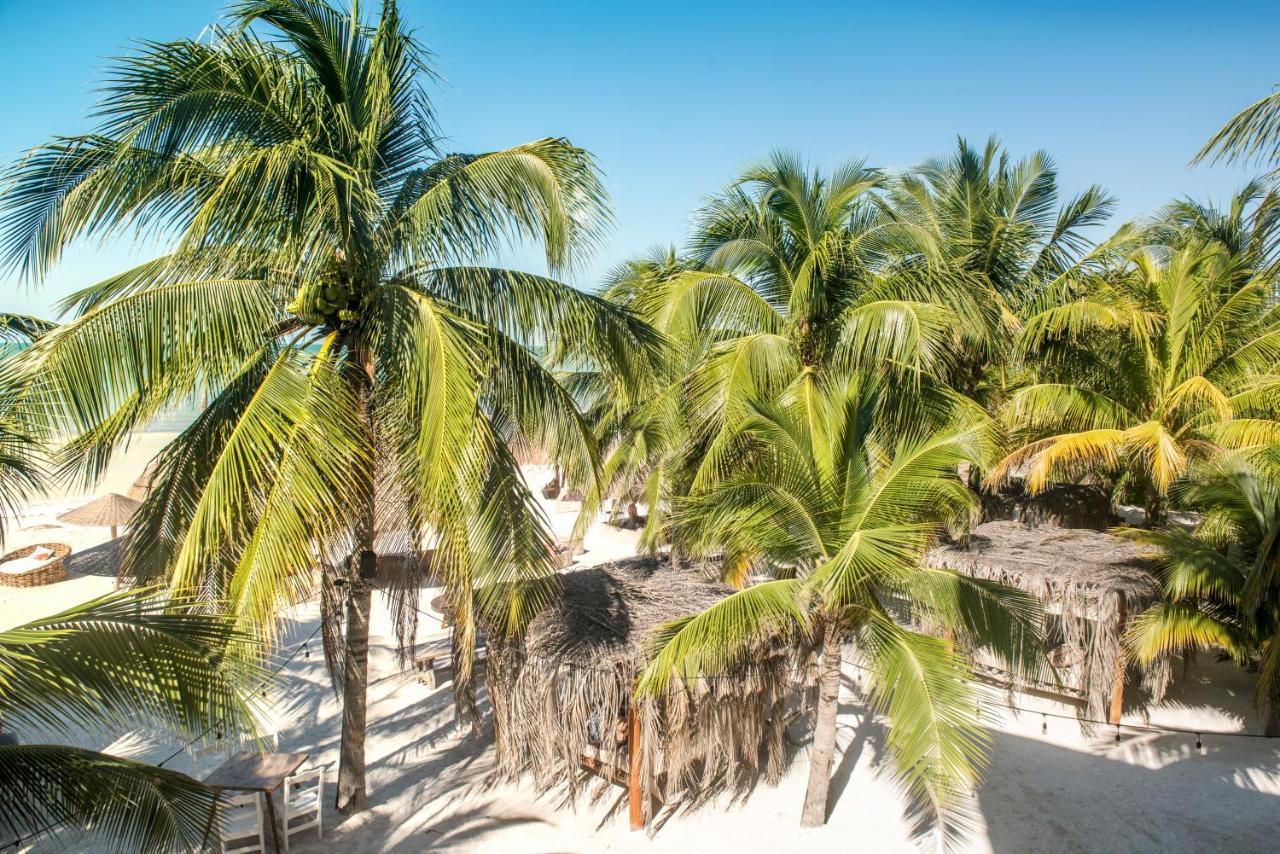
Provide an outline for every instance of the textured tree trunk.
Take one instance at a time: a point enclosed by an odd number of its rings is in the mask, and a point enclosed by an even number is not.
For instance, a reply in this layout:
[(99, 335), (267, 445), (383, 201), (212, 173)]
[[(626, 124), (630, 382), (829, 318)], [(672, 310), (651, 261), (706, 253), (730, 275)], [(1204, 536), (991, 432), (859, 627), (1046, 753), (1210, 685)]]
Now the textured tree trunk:
[[(361, 576), (362, 553), (369, 552), (376, 568), (374, 549), (375, 529), (375, 491), (371, 466), (354, 467), (353, 476), (364, 478), (365, 507), (355, 530), (355, 548), (349, 560), (347, 577), (348, 593), (343, 680), (343, 711), (336, 807), (344, 813), (358, 812), (366, 806), (365, 746), (366, 738), (369, 635), (372, 598), (372, 587), (369, 579)], [(363, 353), (359, 355), (364, 374), (357, 381), (363, 416), (368, 433), (369, 447), (373, 447), (371, 396), (373, 380), (373, 363), (370, 354)]]
[(818, 827), (826, 823), (831, 774), (836, 742), (838, 707), (841, 673), (841, 647), (839, 625), (834, 620), (825, 627), (819, 675), (819, 689), (814, 738), (810, 753), (810, 770), (800, 825), (806, 827)]
[(1165, 520), (1165, 514), (1164, 499), (1153, 489), (1148, 498), (1145, 509), (1144, 527), (1148, 529), (1154, 529), (1163, 525)]
[(633, 527), (639, 527), (641, 519), (640, 518), (637, 505), (635, 501), (629, 501), (627, 507), (628, 520)]
[(1265, 736), (1271, 738), (1280, 738), (1280, 702), (1274, 699), (1270, 699), (1267, 704), (1267, 716), (1264, 731)]
[(351, 587), (348, 598), (344, 664), (343, 709), (339, 773), (336, 802), (337, 809), (345, 813), (359, 812), (366, 806), (365, 750), (367, 715), (368, 654), (372, 591), (368, 583), (358, 580)]

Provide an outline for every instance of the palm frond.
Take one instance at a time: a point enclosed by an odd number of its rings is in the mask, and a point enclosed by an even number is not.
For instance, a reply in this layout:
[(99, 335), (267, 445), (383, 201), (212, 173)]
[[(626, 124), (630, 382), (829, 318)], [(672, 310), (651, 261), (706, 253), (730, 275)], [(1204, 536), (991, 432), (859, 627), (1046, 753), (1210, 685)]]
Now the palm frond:
[[(77, 831), (89, 832), (98, 843), (106, 842), (121, 851), (158, 852), (202, 849), (219, 830), (218, 792), (183, 774), (169, 770), (79, 748), (58, 745), (32, 744), (0, 747), (0, 824), (9, 839), (27, 834), (56, 840), (63, 845), (74, 844)], [(59, 829), (52, 835), (47, 829), (51, 824)]]

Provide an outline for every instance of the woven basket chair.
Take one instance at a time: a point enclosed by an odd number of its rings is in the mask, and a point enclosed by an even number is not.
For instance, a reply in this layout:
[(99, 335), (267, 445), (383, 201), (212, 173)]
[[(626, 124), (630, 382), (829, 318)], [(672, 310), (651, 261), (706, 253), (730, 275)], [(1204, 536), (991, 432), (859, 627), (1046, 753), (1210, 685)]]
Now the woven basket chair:
[(34, 587), (54, 583), (66, 577), (67, 573), (64, 561), (71, 554), (71, 547), (65, 544), (53, 543), (38, 543), (0, 556), (0, 563), (28, 556), (38, 548), (42, 546), (53, 551), (54, 555), (50, 561), (34, 569), (14, 574), (0, 572), (0, 586), (13, 587)]

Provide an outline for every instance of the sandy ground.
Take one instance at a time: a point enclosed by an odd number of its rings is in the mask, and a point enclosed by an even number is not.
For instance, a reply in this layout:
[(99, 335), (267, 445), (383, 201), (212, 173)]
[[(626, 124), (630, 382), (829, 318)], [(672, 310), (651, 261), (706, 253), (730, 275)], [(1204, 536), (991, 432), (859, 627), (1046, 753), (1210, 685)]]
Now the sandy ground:
[(174, 437), (174, 433), (151, 432), (134, 434), (127, 447), (115, 458), (98, 487), (89, 491), (60, 488), (34, 498), (24, 514), (7, 525), (3, 552), (38, 543), (63, 543), (72, 547), (72, 555), (67, 559), (68, 578), (55, 584), (32, 588), (0, 587), (0, 629), (54, 613), (110, 591), (114, 581), (110, 529), (69, 525), (56, 520), (57, 515), (82, 506), (95, 498), (111, 492), (127, 495), (130, 487), (151, 459)]
[[(609, 787), (596, 802), (567, 807), (526, 787), (491, 783), (491, 745), (475, 741), (455, 726), (449, 688), (428, 689), (400, 667), (386, 607), (375, 603), (369, 698), (368, 766), (371, 808), (353, 818), (335, 814), (327, 793), (324, 841), (309, 832), (293, 838), (293, 851), (412, 852), (429, 850), (491, 852), (648, 851), (933, 851), (937, 842), (911, 838), (902, 798), (883, 750), (884, 728), (859, 701), (857, 672), (846, 673), (831, 816), (826, 827), (803, 831), (797, 826), (807, 766), (803, 750), (779, 787), (760, 786), (741, 804), (721, 803), (670, 817), (651, 835), (627, 831), (624, 790)], [(1111, 730), (1085, 737), (1074, 721), (1042, 717), (1038, 711), (1070, 715), (1070, 708), (1043, 698), (1016, 696), (1015, 703), (1034, 712), (995, 710), (989, 720), (990, 764), (974, 803), (974, 832), (957, 847), (968, 852), (1278, 850), (1274, 822), (1280, 808), (1280, 743), (1262, 739), (1205, 735), (1201, 752), (1191, 735), (1142, 733), (1126, 728), (1118, 745)], [(269, 701), (279, 749), (304, 752), (328, 768), (327, 783), (336, 780), (340, 711), (314, 640), (283, 669)], [(1158, 707), (1126, 715), (1124, 722), (1257, 733), (1261, 726), (1251, 706), (1251, 678), (1204, 656)], [(633, 553), (636, 534), (596, 525), (588, 534), (580, 565), (596, 563)], [(29, 614), (97, 591), (89, 576), (34, 590), (22, 604)], [(133, 734), (94, 746), (154, 761), (169, 755), (176, 746)], [(216, 742), (181, 753), (169, 766), (201, 776), (225, 759), (226, 746)], [(314, 606), (302, 609), (287, 633), (283, 655), (293, 651), (313, 632), (318, 617)], [(573, 524), (573, 506), (544, 504), (558, 534), (567, 535)], [(420, 646), (444, 645), (446, 636), (425, 620)], [(545, 471), (532, 471), (528, 480), (537, 489), (547, 478)], [(0, 618), (10, 619), (18, 605), (0, 603)], [(36, 850), (69, 850), (66, 840)], [(992, 692), (993, 707), (1007, 698)]]

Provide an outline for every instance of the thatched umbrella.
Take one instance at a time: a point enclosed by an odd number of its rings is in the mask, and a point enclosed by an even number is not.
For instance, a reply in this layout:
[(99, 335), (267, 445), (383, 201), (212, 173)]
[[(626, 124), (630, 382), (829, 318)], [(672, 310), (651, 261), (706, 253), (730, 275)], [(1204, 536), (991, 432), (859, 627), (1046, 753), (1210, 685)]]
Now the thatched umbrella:
[(134, 514), (141, 505), (140, 501), (114, 493), (108, 493), (79, 508), (69, 511), (58, 516), (58, 520), (69, 524), (99, 527), (110, 527), (112, 540), (118, 537), (118, 527), (129, 524)]
[[(1138, 545), (1106, 533), (1080, 529), (1036, 528), (1014, 521), (997, 521), (976, 526), (966, 543), (946, 545), (932, 550), (925, 560), (929, 566), (954, 570), (978, 578), (996, 581), (1028, 592), (1039, 598), (1044, 608), (1047, 636), (1059, 643), (1054, 662), (1064, 687), (1085, 701), (1091, 718), (1105, 715), (1111, 722), (1119, 721), (1127, 663), (1122, 640), (1129, 621), (1160, 599), (1160, 588), (1151, 572), (1151, 565)], [(1145, 685), (1158, 700), (1168, 682), (1168, 663), (1148, 668), (1143, 674)], [(1038, 685), (1025, 687), (1049, 689), (1053, 686)]]
[(145, 500), (153, 486), (153, 482), (158, 473), (158, 460), (153, 459), (144, 469), (128, 490), (128, 497), (140, 501)]
[(775, 783), (786, 769), (786, 709), (798, 699), (792, 686), (796, 658), (792, 647), (780, 644), (763, 646), (724, 677), (673, 684), (661, 699), (633, 702), (636, 682), (647, 661), (655, 628), (673, 619), (693, 615), (731, 594), (734, 590), (709, 578), (699, 567), (681, 566), (653, 558), (634, 558), (562, 574), (560, 596), (532, 620), (520, 641), (506, 642), (498, 632), (489, 634), (486, 680), (495, 715), (495, 737), (499, 767), (513, 778), (529, 772), (542, 788), (564, 786), (572, 798), (584, 783), (583, 768), (629, 788), (632, 828), (644, 826), (654, 797), (701, 800), (717, 790), (749, 786), (756, 773)]

